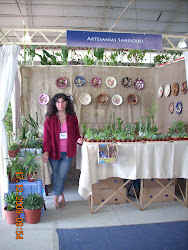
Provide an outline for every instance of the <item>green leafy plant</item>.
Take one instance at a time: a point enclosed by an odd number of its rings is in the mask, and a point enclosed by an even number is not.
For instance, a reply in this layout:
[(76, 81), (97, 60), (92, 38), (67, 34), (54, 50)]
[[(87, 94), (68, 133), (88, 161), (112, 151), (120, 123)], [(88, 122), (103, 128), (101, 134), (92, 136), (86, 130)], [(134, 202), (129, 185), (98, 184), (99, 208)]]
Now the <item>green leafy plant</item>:
[(147, 52), (143, 50), (129, 49), (128, 53), (127, 58), (129, 61), (133, 61), (134, 59), (135, 63), (142, 62), (144, 59), (146, 53)]
[(27, 197), (24, 198), (23, 205), (24, 209), (29, 210), (35, 210), (43, 207), (44, 205), (44, 199), (40, 194), (36, 193), (30, 193), (32, 194), (28, 194)]
[(118, 128), (121, 132), (122, 128), (122, 125), (124, 121), (120, 119), (122, 118), (118, 117), (117, 119), (118, 127)]
[(98, 49), (94, 49), (94, 55), (97, 59), (99, 62), (99, 64), (102, 64), (104, 53), (104, 48), (96, 48)]
[(40, 155), (41, 154), (37, 154), (33, 155), (32, 153), (28, 152), (27, 151), (27, 156), (23, 157), (25, 158), (25, 160), (23, 164), (24, 170), (25, 168), (25, 173), (31, 175), (29, 174), (33, 173), (33, 175), (35, 178), (36, 179), (35, 171), (36, 172), (40, 172), (40, 167), (41, 167), (39, 163), (35, 160), (36, 157)]
[(17, 156), (14, 158), (6, 158), (8, 159), (7, 170), (7, 174), (11, 173), (11, 182), (13, 178), (16, 173), (21, 172), (23, 172), (23, 176), (25, 173), (23, 165), (23, 162), (21, 161), (19, 161), (19, 155), (15, 155)]
[(21, 195), (18, 193), (16, 193), (11, 190), (11, 193), (6, 195), (4, 199), (7, 204), (8, 204), (7, 209), (7, 211), (12, 211), (16, 210), (16, 206), (17, 206), (16, 202), (17, 200), (21, 200)]
[(29, 119), (28, 121), (25, 117), (25, 121), (29, 124), (36, 130), (37, 130), (39, 125), (38, 122), (38, 114), (36, 111), (36, 120), (33, 119), (29, 113), (28, 112)]

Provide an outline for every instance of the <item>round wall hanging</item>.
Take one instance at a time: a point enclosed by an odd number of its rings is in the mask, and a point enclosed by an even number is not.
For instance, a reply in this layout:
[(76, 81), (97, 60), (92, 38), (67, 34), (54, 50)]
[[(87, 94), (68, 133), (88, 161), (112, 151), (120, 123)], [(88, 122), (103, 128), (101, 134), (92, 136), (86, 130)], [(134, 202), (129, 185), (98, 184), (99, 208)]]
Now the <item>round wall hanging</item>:
[(181, 114), (183, 109), (183, 105), (182, 102), (177, 102), (176, 105), (176, 112), (177, 114)]
[(138, 101), (138, 96), (134, 94), (129, 94), (127, 97), (127, 99), (128, 103), (133, 105), (137, 103)]
[(144, 81), (142, 79), (138, 78), (134, 81), (134, 87), (138, 90), (140, 90), (144, 88)]
[(179, 87), (178, 83), (174, 83), (172, 87), (172, 94), (173, 96), (177, 96), (179, 92)]
[(49, 96), (45, 94), (41, 94), (38, 98), (38, 102), (42, 105), (46, 105), (49, 101)]
[(107, 103), (108, 101), (108, 96), (106, 94), (102, 93), (97, 96), (97, 101), (99, 104), (103, 104), (103, 105)]
[(90, 82), (92, 86), (96, 88), (100, 86), (102, 82), (100, 78), (98, 77), (93, 77)]
[(171, 85), (169, 84), (167, 84), (165, 88), (164, 93), (165, 97), (168, 97), (170, 95), (171, 89)]
[(110, 76), (106, 78), (106, 85), (110, 88), (114, 88), (116, 86), (117, 82), (115, 78), (111, 76)]
[(187, 81), (183, 81), (185, 82), (182, 82), (180, 86), (180, 90), (182, 94), (186, 94), (187, 90)]
[(112, 98), (112, 103), (117, 106), (122, 104), (123, 100), (123, 99), (119, 94), (115, 94)]
[(78, 87), (80, 87), (84, 85), (85, 84), (85, 80), (84, 77), (80, 76), (77, 76), (74, 80), (75, 85)]
[(122, 86), (127, 88), (131, 86), (132, 80), (128, 77), (123, 77), (121, 81)]
[(67, 85), (67, 79), (64, 77), (60, 77), (56, 79), (56, 86), (61, 89), (65, 88)]
[(174, 102), (171, 102), (169, 105), (169, 112), (171, 115), (174, 111)]
[(162, 97), (163, 93), (163, 86), (161, 84), (157, 91), (157, 93), (158, 97)]
[(83, 93), (79, 98), (80, 103), (84, 105), (88, 105), (91, 101), (91, 96), (87, 93)]

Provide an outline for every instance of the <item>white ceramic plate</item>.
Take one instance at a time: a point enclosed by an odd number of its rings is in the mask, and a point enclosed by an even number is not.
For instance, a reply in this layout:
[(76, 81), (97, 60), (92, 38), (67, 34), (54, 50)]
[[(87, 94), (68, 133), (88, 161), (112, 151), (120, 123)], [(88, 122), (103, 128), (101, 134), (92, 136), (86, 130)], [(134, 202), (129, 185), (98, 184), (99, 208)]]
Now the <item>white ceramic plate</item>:
[(163, 86), (161, 84), (157, 91), (157, 93), (158, 97), (162, 97), (163, 93)]
[(91, 101), (91, 96), (87, 93), (83, 93), (79, 98), (80, 103), (84, 105), (88, 105)]
[(49, 101), (49, 96), (45, 94), (41, 94), (38, 98), (38, 102), (42, 105), (46, 105)]
[(123, 99), (119, 94), (115, 94), (112, 98), (112, 103), (117, 106), (121, 105), (123, 101)]
[(165, 88), (164, 93), (165, 97), (168, 97), (170, 95), (171, 89), (171, 85), (169, 84), (167, 84)]
[(110, 76), (106, 78), (106, 85), (110, 88), (114, 88), (116, 86), (117, 82), (115, 78), (111, 76)]

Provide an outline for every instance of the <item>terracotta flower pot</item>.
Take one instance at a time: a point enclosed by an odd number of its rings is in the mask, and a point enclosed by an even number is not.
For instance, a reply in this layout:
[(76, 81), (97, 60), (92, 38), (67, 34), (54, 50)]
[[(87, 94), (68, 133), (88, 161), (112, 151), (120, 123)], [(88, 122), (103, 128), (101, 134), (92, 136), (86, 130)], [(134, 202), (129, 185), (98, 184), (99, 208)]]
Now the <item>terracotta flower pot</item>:
[(9, 175), (9, 180), (12, 184), (13, 183), (19, 182), (19, 177), (18, 179), (16, 175), (13, 176), (13, 179), (12, 177), (12, 173), (10, 171), (8, 177)]
[(10, 150), (9, 149), (8, 154), (10, 158), (15, 158), (17, 154), (19, 151), (19, 149), (15, 149), (17, 150)]
[(20, 218), (20, 214), (15, 212), (17, 211), (16, 210), (14, 211), (7, 211), (7, 205), (4, 209), (5, 215), (7, 222), (7, 224), (16, 224), (16, 219), (19, 218)]
[(39, 222), (40, 221), (41, 213), (41, 209), (43, 208), (41, 208), (34, 210), (30, 210), (24, 209), (25, 219), (27, 223), (31, 224), (35, 224)]
[(37, 172), (35, 172), (35, 176), (34, 177), (33, 173), (29, 174), (27, 174), (27, 180), (30, 182), (35, 182), (37, 178)]

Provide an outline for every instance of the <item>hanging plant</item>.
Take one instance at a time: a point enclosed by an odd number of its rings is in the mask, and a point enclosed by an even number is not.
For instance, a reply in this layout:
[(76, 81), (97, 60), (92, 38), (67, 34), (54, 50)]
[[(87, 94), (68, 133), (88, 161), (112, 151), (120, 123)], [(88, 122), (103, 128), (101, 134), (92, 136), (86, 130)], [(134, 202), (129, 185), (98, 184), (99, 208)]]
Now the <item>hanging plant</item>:
[(143, 61), (146, 53), (146, 51), (142, 50), (130, 49), (128, 55), (127, 54), (127, 59), (130, 61), (135, 61), (135, 63), (138, 63)]
[(94, 49), (94, 55), (97, 59), (100, 65), (102, 64), (104, 52), (104, 48), (96, 48), (98, 49)]

